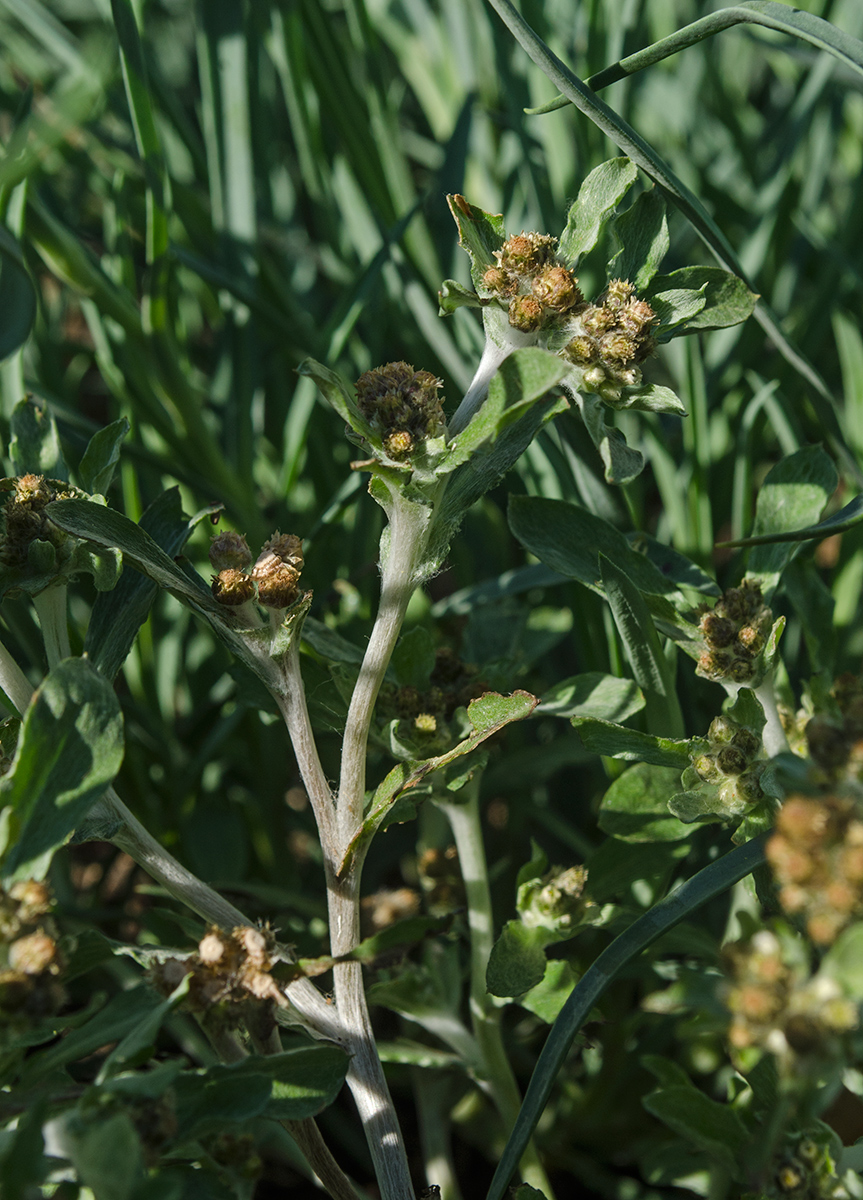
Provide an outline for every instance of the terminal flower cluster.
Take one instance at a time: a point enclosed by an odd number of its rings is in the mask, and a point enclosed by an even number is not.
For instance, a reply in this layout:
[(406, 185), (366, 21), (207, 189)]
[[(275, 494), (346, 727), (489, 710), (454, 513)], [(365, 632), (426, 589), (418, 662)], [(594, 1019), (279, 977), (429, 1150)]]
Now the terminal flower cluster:
[(659, 319), (650, 304), (639, 298), (629, 280), (613, 279), (596, 303), (578, 305), (571, 313), (571, 323), (567, 328), (572, 335), (561, 353), (575, 366), (582, 370), (584, 386), (614, 408), (621, 406), (621, 394), (624, 387), (638, 386), (642, 380), (640, 364), (654, 351), (656, 343), (651, 331)]
[(748, 684), (757, 673), (758, 659), (766, 646), (773, 622), (773, 611), (764, 602), (760, 586), (749, 580), (743, 580), (739, 587), (728, 589), (714, 607), (703, 612), (699, 627), (706, 646), (698, 661), (697, 673), (709, 680)]
[(282, 1006), (288, 1004), (270, 972), (276, 960), (275, 942), (269, 930), (248, 926), (238, 927), (227, 933), (214, 926), (208, 929), (198, 946), (197, 952), (185, 958), (169, 958), (150, 969), (152, 983), (162, 994), (169, 995), (189, 975), (188, 1003), (194, 1011), (203, 1012), (219, 1007), (225, 1012), (235, 1007), (238, 1019), (242, 1019), (242, 1005), (250, 1001), (270, 1001)]
[(216, 536), (211, 543), (209, 554), (211, 562), (218, 572), (212, 580), (212, 594), (220, 604), (237, 609), (253, 600), (267, 608), (281, 610), (288, 608), (298, 599), (300, 577), (303, 565), (302, 540), (293, 534), (276, 533), (266, 541), (253, 565), (251, 552), (243, 535), (228, 531)]
[(717, 791), (717, 806), (713, 811), (722, 816), (737, 816), (766, 797), (759, 782), (765, 766), (761, 740), (753, 731), (724, 715), (714, 719), (709, 727), (705, 747), (693, 756), (692, 765), (682, 776), (683, 787), (698, 787), (699, 783), (713, 785)]
[(418, 370), (403, 360), (367, 371), (357, 380), (356, 391), (359, 410), (382, 438), (384, 450), (394, 460), (403, 460), (428, 439), (440, 436), (445, 431), (445, 419), (441, 399), (438, 394), (443, 382), (426, 370)]

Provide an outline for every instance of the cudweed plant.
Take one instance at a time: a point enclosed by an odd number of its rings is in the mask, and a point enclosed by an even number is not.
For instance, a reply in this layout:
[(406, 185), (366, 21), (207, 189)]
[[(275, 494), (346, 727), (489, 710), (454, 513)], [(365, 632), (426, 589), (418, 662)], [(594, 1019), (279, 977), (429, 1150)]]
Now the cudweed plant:
[[(447, 201), (470, 272), (440, 285), (440, 310), (476, 349), (460, 389), (439, 377), (438, 355), (408, 363), (399, 336), (378, 362), (363, 351), (351, 377), (337, 370), (351, 319), (334, 331), (325, 362), (305, 356), (289, 422), (317, 388), (353, 445), (330, 504), (311, 521), (268, 527), (255, 497), (274, 464), (247, 454), (248, 478), (231, 469), (177, 333), (224, 317), (235, 388), (249, 400), (235, 450), (241, 460), (260, 403), (245, 374), (256, 357), (251, 314), (272, 322), (278, 282), (246, 257), (255, 208), (233, 168), (248, 81), (231, 55), (241, 33), (219, 4), (202, 16), (201, 67), (217, 186), (210, 199), (228, 267), (209, 268), (176, 230), (194, 192), (169, 170), (153, 107), (168, 87), (127, 0), (113, 0), (111, 11), (140, 169), (144, 257), (141, 294), (117, 227), (99, 263), (39, 197), (31, 134), (53, 151), (65, 126), (26, 122), (4, 161), (1, 283), (32, 316), (9, 327), (2, 387), (9, 411), (0, 582), (6, 628), (0, 674), (7, 715), (0, 731), (0, 1190), (5, 1197), (253, 1197), (268, 1156), (287, 1162), (338, 1200), (375, 1191), (387, 1200), (466, 1194), (478, 1178), (451, 1149), (458, 1125), (494, 1159), (488, 1200), (499, 1200), (518, 1172), (517, 1200), (587, 1189), (599, 1196), (863, 1197), (861, 1147), (838, 1135), (837, 1100), (863, 1091), (863, 681), (860, 639), (849, 636), (841, 659), (830, 636), (834, 599), (799, 549), (860, 525), (860, 497), (833, 512), (840, 475), (858, 487), (860, 439), (841, 427), (825, 384), (785, 338), (707, 212), (644, 140), (594, 94), (598, 88), (744, 19), (795, 35), (863, 72), (862, 44), (815, 17), (764, 1), (715, 14), (582, 84), (503, 0), (492, 5), (562, 95), (545, 112), (572, 102), (624, 151), (581, 175), (558, 232), (512, 225), (453, 190)], [(221, 644), (273, 733), (270, 753), (299, 772), (288, 803), (310, 806), (317, 833), (302, 844), (325, 894), (326, 947), (282, 922), (281, 901), (250, 883), (254, 919), (181, 862), (190, 844), (167, 847), (123, 800), (142, 741), (159, 741), (140, 711), (165, 699), (139, 682), (159, 627), (158, 593), (167, 592)], [(780, 456), (753, 489), (746, 443), (734, 487), (755, 499), (750, 538), (736, 537), (719, 583), (695, 544), (672, 545), (670, 517), (645, 510), (645, 465), (669, 501), (668, 450), (680, 421), (697, 426), (685, 464), (695, 498), (714, 446), (689, 335), (719, 331), (726, 347), (753, 315), (809, 388), (833, 454), (784, 422)], [(98, 369), (125, 414), (86, 439), (44, 382), (48, 405), (24, 394), (25, 343), (33, 325), (35, 260), (80, 294)], [(527, 487), (510, 495), (508, 530), (534, 562), (493, 579), (485, 606), (469, 588), (463, 629), (447, 619), (460, 597), (429, 603), (474, 514), (519, 462), (546, 463), (549, 445), (566, 465), (566, 488)], [(503, 746), (522, 736), (504, 768), (561, 750), (596, 814), (568, 824), (541, 805), (513, 863), (489, 862), (488, 843)], [(75, 897), (73, 868), (109, 847), (183, 909), (110, 938)], [(349, 602), (350, 584), (327, 564), (321, 534), (353, 496), (357, 539), (375, 527), (356, 480), (383, 514), (374, 613), (366, 640), (307, 586), (310, 576)], [(591, 665), (591, 631), (605, 630), (608, 668), (549, 679), (541, 664), (562, 639), (535, 592), (572, 584), (586, 637), (575, 658)], [(297, 30), (276, 7), (262, 49), (299, 129), (308, 98), (297, 83)], [(142, 510), (136, 462), (161, 477), (172, 453), (185, 489), (219, 496), (189, 520), (173, 487)], [(363, 894), (363, 870), (418, 821), (418, 844), (397, 884)], [(722, 265), (672, 267), (667, 202), (680, 209)], [(368, 1151), (367, 1167), (330, 1115), (346, 1082)], [(392, 1095), (385, 1062), (415, 1073), (416, 1118)], [(845, 628), (859, 618), (860, 546), (845, 567)], [(194, 569), (198, 532), (225, 512), (231, 526), (210, 536), (208, 568)], [(314, 9), (303, 14), (324, 60), (330, 17)], [(324, 195), (310, 140), (298, 135), (313, 198)], [(40, 10), (36, 26), (69, 60), (72, 44)], [(228, 733), (216, 726), (198, 754), (202, 778)], [(863, 343), (842, 325), (846, 360), (860, 365)], [(759, 411), (774, 394), (751, 368)], [(354, 38), (370, 15), (350, 5)], [(428, 247), (416, 236), (409, 253), (421, 264)], [(125, 158), (109, 205), (123, 197)], [(199, 148), (181, 121), (191, 163)]]

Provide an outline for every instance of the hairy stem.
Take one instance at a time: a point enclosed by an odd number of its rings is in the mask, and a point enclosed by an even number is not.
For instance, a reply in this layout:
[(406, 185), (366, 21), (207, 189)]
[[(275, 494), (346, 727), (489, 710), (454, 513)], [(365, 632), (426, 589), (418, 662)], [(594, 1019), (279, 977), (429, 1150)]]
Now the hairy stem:
[(311, 726), (299, 662), (299, 636), (293, 638), (284, 666), (285, 692), (275, 695), (284, 719), (291, 741), (298, 767), (311, 803), (325, 855), (335, 853), (337, 844), (336, 818), (333, 793), (324, 774)]
[[(462, 803), (436, 801), (446, 815), (453, 831), (467, 898), (471, 966), (470, 987), (470, 1012), (473, 1031), (480, 1053), (480, 1073), (484, 1076), (488, 1091), (507, 1128), (514, 1124), (521, 1107), (521, 1097), (502, 1039), (500, 1010), (494, 1005), (486, 986), (486, 972), (494, 941), (493, 914), (479, 805), (479, 781), (476, 777), (459, 793), (466, 798)], [(532, 1140), (525, 1149), (520, 1165), (524, 1180), (550, 1198), (554, 1195)]]
[(765, 713), (766, 721), (762, 734), (762, 739), (765, 752), (770, 758), (789, 750), (787, 739), (778, 710), (775, 694), (773, 672), (771, 671), (754, 691), (755, 695), (760, 702)]
[(374, 705), (401, 628), (409, 601), (416, 585), (415, 572), (424, 543), (430, 512), (426, 507), (395, 497), (390, 514), (388, 550), (383, 563), (380, 605), (348, 710), (343, 743), (339, 794), (337, 807), (341, 848), (345, 851), (361, 826), (365, 789), (367, 743)]

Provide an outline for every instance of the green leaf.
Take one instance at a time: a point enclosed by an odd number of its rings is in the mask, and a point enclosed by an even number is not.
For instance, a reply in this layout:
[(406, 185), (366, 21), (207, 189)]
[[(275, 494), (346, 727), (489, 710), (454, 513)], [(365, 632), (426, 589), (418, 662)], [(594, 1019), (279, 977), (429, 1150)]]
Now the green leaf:
[(400, 686), (412, 686), (423, 692), (428, 689), (430, 676), (435, 664), (435, 649), (432, 636), (428, 629), (423, 626), (417, 626), (401, 635), (391, 658), (391, 667)]
[(518, 997), (542, 982), (546, 969), (546, 957), (544, 949), (549, 940), (548, 930), (538, 927), (529, 927), (518, 919), (506, 923), (490, 954), (486, 976), (486, 986), (490, 994), (499, 997)]
[(517, 1186), (513, 1191), (513, 1200), (546, 1200), (545, 1194), (539, 1190), (528, 1184), (523, 1183)]
[(0, 361), (5, 360), (27, 341), (35, 321), (37, 310), (37, 299), (35, 287), (25, 264), (21, 250), (17, 242), (5, 227), (0, 227)]
[(429, 775), (473, 750), (489, 737), (512, 722), (524, 719), (532, 713), (538, 703), (537, 698), (520, 689), (509, 696), (489, 692), (469, 703), (467, 713), (472, 726), (471, 734), (443, 755), (420, 762), (399, 763), (386, 777), (375, 792), (361, 829), (348, 848), (338, 871), (342, 874), (359, 846), (375, 834), (400, 796), (420, 783)]
[(764, 545), (777, 543), (813, 540), (818, 540), (847, 531), (863, 521), (863, 494), (856, 497), (840, 510), (819, 523), (800, 529), (782, 532), (775, 531), (755, 537), (744, 538), (728, 542), (717, 543), (718, 547)]
[(454, 437), (448, 448), (448, 452), (438, 469), (440, 473), (451, 472), (474, 459), (480, 447), (491, 446), (506, 428), (518, 421), (566, 375), (570, 368), (559, 356), (535, 347), (526, 347), (515, 350), (503, 362), (491, 381), (487, 397), (463, 431)]
[(660, 737), (627, 728), (605, 721), (589, 718), (573, 717), (571, 721), (586, 749), (598, 755), (648, 763), (684, 770), (689, 764), (691, 740)]
[[(769, 472), (758, 495), (753, 533), (755, 537), (794, 530), (815, 523), (837, 487), (838, 477), (834, 464), (821, 447), (816, 445), (806, 447), (783, 459)], [(747, 577), (760, 583), (767, 601), (772, 595), (785, 567), (799, 549), (796, 543), (775, 543), (755, 546), (749, 555)]]
[(68, 482), (68, 471), (63, 456), (56, 424), (49, 411), (38, 405), (28, 397), (15, 405), (10, 421), (9, 453), (14, 474), (23, 475), (30, 473)]
[(647, 556), (632, 548), (624, 535), (608, 522), (577, 505), (557, 500), (515, 495), (510, 497), (508, 512), (509, 526), (514, 535), (529, 552), (560, 574), (575, 579), (600, 595), (604, 594), (599, 563), (600, 553), (627, 575), (639, 592), (667, 594), (674, 590), (674, 586)]
[[(706, 297), (703, 291), (680, 288), (666, 288), (660, 291), (649, 291), (644, 298), (649, 302), (660, 322), (654, 333), (656, 340), (661, 343), (669, 341), (674, 335), (679, 330), (698, 314), (705, 307)], [(662, 277), (655, 277), (654, 288), (661, 281)]]
[(311, 358), (306, 358), (297, 368), (297, 374), (310, 377), (314, 381), (325, 398), (344, 421), (346, 425), (367, 442), (376, 448), (381, 448), (381, 439), (360, 411), (340, 376), (329, 368)]
[(621, 248), (608, 263), (608, 277), (629, 280), (639, 292), (644, 290), (656, 274), (669, 246), (665, 201), (656, 187), (642, 193), (627, 210), (616, 216), (612, 224), (613, 232), (621, 244)]
[(187, 975), (170, 996), (154, 1009), (128, 1033), (121, 1040), (108, 1056), (102, 1066), (97, 1082), (101, 1084), (114, 1074), (137, 1065), (140, 1058), (150, 1059), (155, 1047), (155, 1041), (160, 1029), (171, 1013), (188, 993), (191, 977)]
[(578, 406), (587, 431), (598, 451), (604, 467), (606, 482), (622, 486), (636, 478), (644, 469), (644, 459), (640, 452), (629, 447), (622, 431), (606, 423), (606, 407), (599, 397), (593, 394), (576, 392)]
[(627, 410), (665, 413), (677, 416), (687, 416), (686, 410), (682, 402), (675, 392), (669, 388), (653, 384), (647, 384), (634, 387), (626, 388), (622, 394), (621, 401), (621, 406)]
[[(655, 276), (645, 297), (653, 307), (655, 298), (671, 304), (669, 295), (678, 292), (694, 292), (704, 297), (704, 304), (698, 306), (697, 311), (682, 321), (683, 327), (678, 332), (702, 331), (723, 328), (739, 324), (752, 314), (758, 298), (740, 277), (719, 267), (705, 266), (685, 267), (666, 276)], [(662, 313), (657, 309), (662, 322), (658, 332), (661, 341), (665, 323)]]
[(645, 697), (649, 731), (667, 734), (679, 734), (683, 732), (684, 722), (677, 695), (674, 674), (660, 644), (654, 623), (643, 597), (624, 571), (619, 568), (608, 558), (600, 553), (599, 560), (603, 584), (623, 646), (637, 682)]
[(488, 397), (466, 428), (454, 440), (440, 470), (450, 472), (442, 498), (436, 508), (424, 564), (419, 569), (424, 575), (434, 574), (445, 558), (451, 541), (469, 508), (497, 483), (515, 463), (545, 422), (570, 407), (565, 399), (547, 393), (569, 371), (568, 365), (559, 357), (535, 348), (523, 348), (508, 356), (491, 382)]
[(119, 703), (109, 683), (85, 659), (67, 659), (52, 669), (34, 695), (23, 721), (17, 750), (10, 772), (0, 780), (0, 802), (11, 807), (17, 835), (3, 863), (3, 879), (45, 874), (52, 850), (63, 843), (113, 780), (123, 759), (123, 723)]
[(178, 1135), (184, 1140), (210, 1133), (220, 1132), (225, 1124), (246, 1120), (262, 1115), (278, 1120), (301, 1120), (314, 1116), (332, 1103), (341, 1088), (350, 1061), (346, 1051), (332, 1044), (301, 1048), (266, 1057), (251, 1056), (235, 1064), (215, 1066), (203, 1071), (183, 1073), (174, 1084), (177, 1097)]
[(672, 547), (660, 542), (649, 534), (640, 531), (627, 534), (627, 539), (634, 550), (646, 556), (657, 568), (666, 580), (680, 587), (690, 588), (716, 598), (720, 597), (722, 593), (715, 580), (687, 557)]
[(67, 1033), (61, 1040), (27, 1061), (22, 1082), (29, 1086), (60, 1068), (84, 1058), (100, 1048), (124, 1037), (146, 1019), (163, 1002), (157, 994), (145, 986), (138, 986), (122, 992), (111, 999), (108, 1004), (82, 1026)]
[(646, 1109), (670, 1128), (720, 1165), (736, 1180), (742, 1180), (741, 1165), (749, 1140), (749, 1136), (739, 1117), (729, 1105), (714, 1101), (691, 1084), (687, 1086), (672, 1085), (653, 1092), (642, 1100)]
[(497, 265), (494, 254), (502, 245), (507, 235), (502, 216), (488, 213), (468, 203), (462, 195), (447, 195), (447, 202), (459, 232), (459, 244), (471, 257), (471, 273), (474, 285), (485, 293), (489, 290), (482, 284), (482, 276), (489, 267)]
[(604, 162), (591, 171), (580, 187), (578, 195), (568, 212), (567, 223), (559, 243), (559, 253), (569, 267), (576, 270), (580, 259), (596, 245), (602, 229), (613, 213), (617, 205), (635, 181), (637, 174), (636, 166), (626, 156)]
[(555, 685), (541, 697), (537, 715), (592, 717), (614, 722), (622, 723), (644, 707), (645, 699), (641, 690), (633, 680), (623, 679), (597, 672), (590, 672), (568, 678)]
[[(158, 586), (146, 575), (127, 564), (114, 590), (98, 595), (92, 610), (84, 645), (84, 649), (100, 672), (110, 679), (114, 678), (129, 652), (140, 628), (146, 619), (158, 593)], [(179, 488), (174, 487), (162, 493), (143, 513), (139, 526), (171, 560), (180, 553), (198, 522), (206, 517), (210, 509), (189, 520), (181, 509)]]
[(111, 482), (116, 466), (119, 461), (121, 444), (130, 428), (129, 421), (124, 417), (99, 430), (91, 439), (79, 464), (79, 475), (82, 488), (88, 493), (105, 495)]
[(446, 280), (442, 283), (439, 293), (439, 316), (449, 316), (460, 307), (481, 308), (483, 304), (476, 292), (466, 288), (455, 280)]
[(143, 1169), (141, 1145), (130, 1116), (123, 1112), (117, 1112), (82, 1127), (70, 1117), (66, 1117), (59, 1133), (59, 1140), (63, 1155), (71, 1160), (80, 1182), (100, 1200), (133, 1200), (133, 1193), (143, 1177)]
[(640, 762), (620, 775), (611, 785), (602, 800), (598, 821), (603, 832), (623, 841), (635, 843), (663, 841), (680, 841), (692, 835), (692, 826), (685, 824), (669, 814), (668, 803), (680, 786), (680, 774), (679, 769), (662, 767), (645, 762)]
[(554, 1022), (577, 982), (577, 978), (570, 963), (564, 959), (547, 960), (543, 978), (527, 992), (519, 997), (519, 1004), (549, 1025)]
[(0, 1146), (0, 1194), (6, 1200), (27, 1200), (36, 1194), (31, 1186), (41, 1183), (51, 1170), (51, 1165), (44, 1154), (44, 1140), (42, 1128), (46, 1118), (47, 1105), (44, 1100), (26, 1108), (18, 1120), (14, 1131), (5, 1131), (0, 1137), (10, 1139)]
[(605, 948), (577, 983), (545, 1041), (516, 1121), (500, 1159), (488, 1193), (488, 1200), (502, 1200), (506, 1187), (520, 1160), (540, 1119), (557, 1077), (569, 1053), (573, 1040), (594, 1006), (615, 977), (661, 935), (689, 916), (709, 900), (721, 894), (765, 862), (763, 836), (737, 848), (709, 865), (656, 904)]

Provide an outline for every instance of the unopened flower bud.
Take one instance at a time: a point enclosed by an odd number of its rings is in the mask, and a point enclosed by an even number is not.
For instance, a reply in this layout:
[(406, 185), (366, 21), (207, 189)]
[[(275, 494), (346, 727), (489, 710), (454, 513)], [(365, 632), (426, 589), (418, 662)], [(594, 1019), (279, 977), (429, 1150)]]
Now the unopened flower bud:
[(482, 282), (488, 290), (502, 297), (508, 297), (514, 294), (517, 289), (517, 279), (499, 266), (488, 268), (483, 275)]
[(572, 273), (563, 266), (552, 265), (545, 268), (534, 279), (532, 285), (533, 296), (545, 307), (559, 313), (565, 313), (575, 305), (583, 301), (583, 296)]
[(563, 355), (576, 366), (586, 366), (598, 359), (599, 351), (598, 346), (594, 339), (586, 335), (575, 335), (564, 348)]
[(716, 756), (717, 767), (726, 775), (740, 775), (746, 769), (747, 763), (746, 756), (738, 749), (732, 745), (727, 745), (720, 748)]
[(421, 713), (414, 719), (414, 727), (417, 733), (426, 736), (430, 736), (437, 732), (437, 721), (434, 715), (427, 713)]
[(543, 318), (543, 308), (539, 301), (532, 296), (516, 296), (509, 305), (509, 323), (518, 330), (525, 333), (534, 332), (540, 328)]
[(708, 612), (702, 617), (700, 628), (710, 646), (714, 648), (726, 648), (732, 645), (736, 636), (736, 628), (732, 621), (718, 615), (714, 612)]
[(551, 258), (556, 241), (552, 236), (533, 233), (510, 236), (497, 253), (501, 268), (521, 274), (532, 274), (539, 270)]
[(244, 535), (231, 531), (225, 531), (213, 537), (209, 550), (210, 562), (217, 571), (229, 569), (240, 570), (249, 566), (252, 560), (252, 555)]
[(221, 604), (231, 607), (240, 606), (254, 597), (254, 586), (250, 577), (242, 571), (234, 569), (221, 570), (218, 575), (213, 578), (211, 588), (214, 599)]
[(610, 281), (607, 287), (604, 299), (605, 304), (610, 308), (615, 309), (619, 309), (630, 300), (634, 293), (633, 285), (629, 281), (625, 280), (616, 279)]
[(292, 534), (282, 534), (278, 531), (266, 541), (256, 562), (256, 568), (268, 559), (270, 555), (279, 561), (301, 571), (303, 564), (302, 539)]
[(294, 568), (281, 563), (276, 567), (259, 573), (257, 569), (253, 572), (258, 590), (258, 600), (263, 606), (276, 609), (285, 609), (294, 603), (299, 594), (298, 587), (299, 574)]

